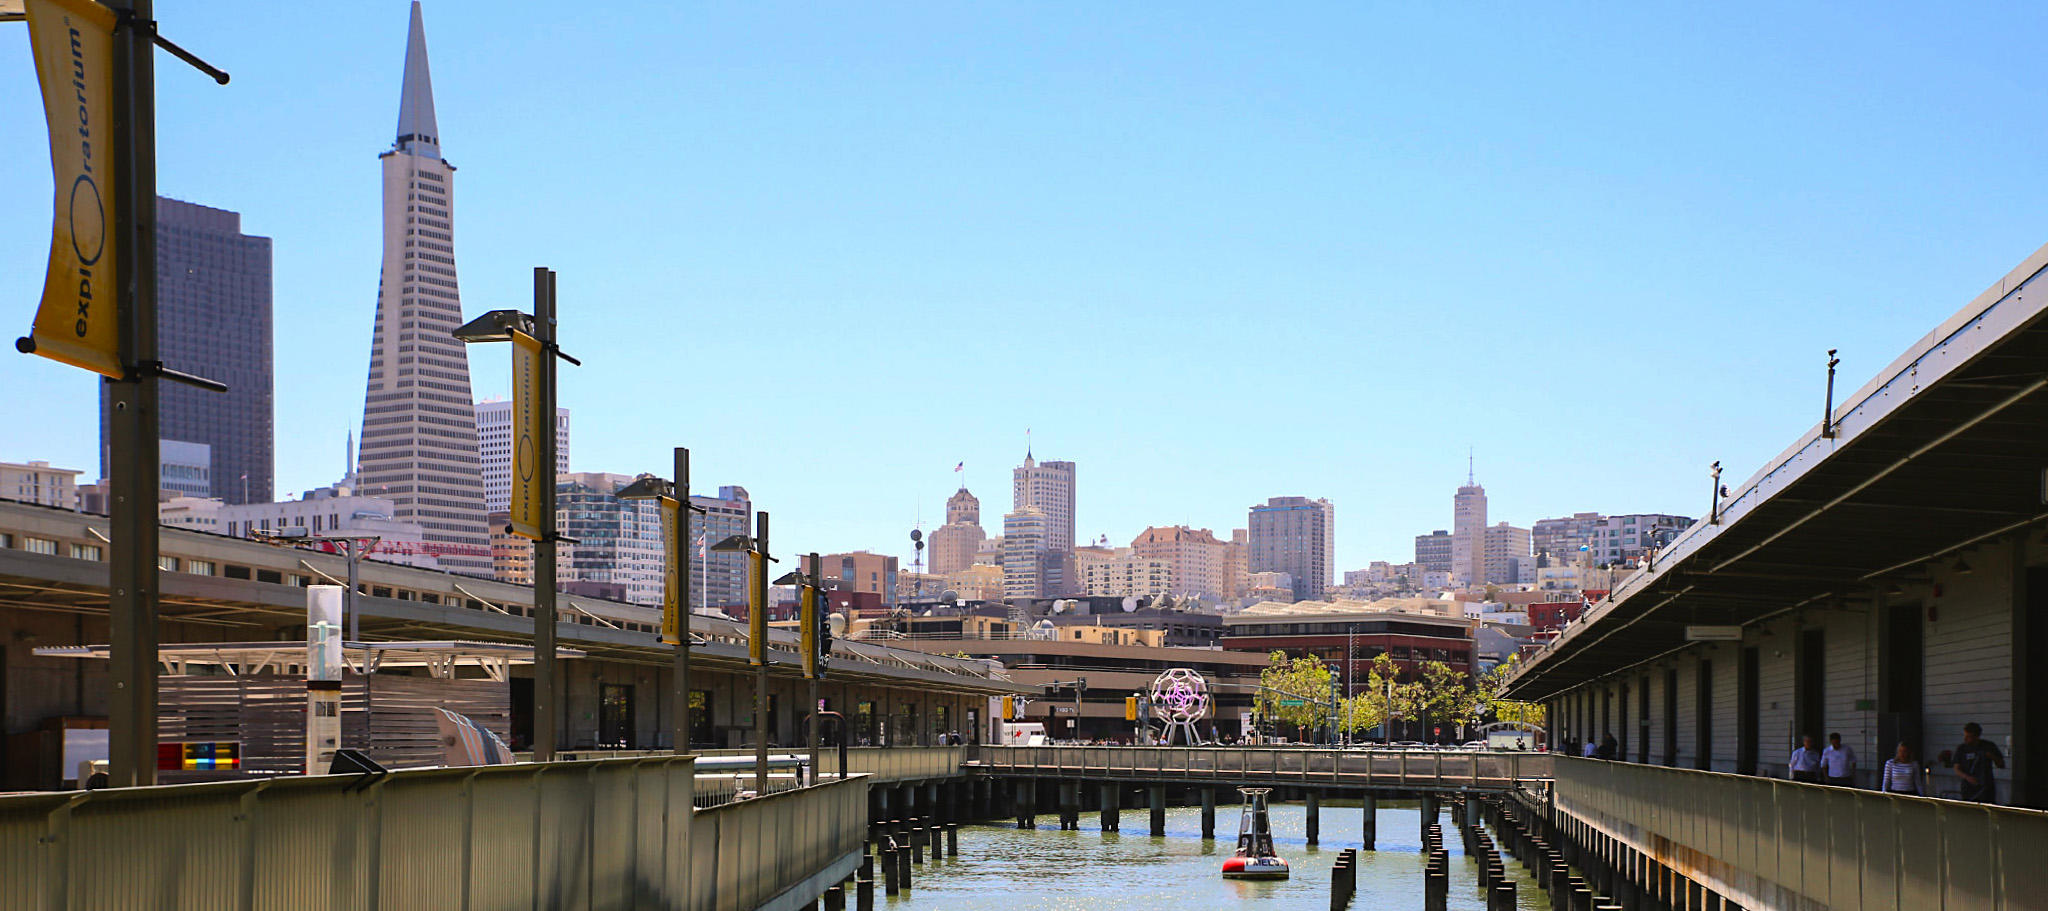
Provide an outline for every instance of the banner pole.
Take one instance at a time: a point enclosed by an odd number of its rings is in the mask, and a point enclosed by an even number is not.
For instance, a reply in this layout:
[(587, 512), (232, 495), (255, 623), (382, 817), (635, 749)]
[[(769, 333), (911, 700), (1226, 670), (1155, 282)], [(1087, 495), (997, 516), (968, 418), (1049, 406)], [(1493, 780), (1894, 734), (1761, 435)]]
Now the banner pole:
[(555, 511), (557, 466), (555, 362), (556, 322), (554, 273), (545, 267), (534, 268), (534, 329), (543, 349), (536, 363), (542, 395), (538, 405), (544, 430), (538, 434), (536, 475), (541, 479), (539, 524), (541, 535), (534, 545), (534, 617), (533, 762), (552, 762), (557, 741), (557, 719), (561, 708), (556, 656), (557, 624), (557, 577), (556, 556), (559, 530)]
[(154, 785), (156, 776), (158, 661), (158, 517), (159, 461), (154, 229), (156, 190), (154, 131), (153, 45), (148, 33), (153, 22), (152, 0), (112, 0), (109, 6), (124, 15), (114, 34), (115, 183), (124, 199), (113, 206), (113, 232), (120, 285), (118, 290), (120, 358), (126, 376), (109, 381), (109, 555), (111, 692), (109, 734), (110, 784), (117, 787)]
[(673, 658), (673, 752), (680, 754), (688, 752), (690, 728), (690, 697), (689, 678), (691, 575), (690, 519), (691, 515), (689, 449), (677, 446), (674, 450), (674, 474), (673, 495), (679, 502), (676, 518), (678, 527), (675, 532), (677, 591), (676, 641)]

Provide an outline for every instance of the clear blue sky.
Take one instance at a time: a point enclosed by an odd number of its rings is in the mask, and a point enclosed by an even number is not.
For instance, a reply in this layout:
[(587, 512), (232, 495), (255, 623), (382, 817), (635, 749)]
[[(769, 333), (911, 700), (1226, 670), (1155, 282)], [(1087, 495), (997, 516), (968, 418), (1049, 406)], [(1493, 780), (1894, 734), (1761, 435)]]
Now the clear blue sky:
[[(1273, 495), (1327, 496), (1337, 502), (1339, 564), (1410, 557), (1412, 535), (1445, 526), (1470, 443), (1496, 519), (1526, 523), (1575, 510), (1699, 512), (1712, 459), (1744, 477), (1818, 419), (1823, 350), (1839, 346), (1850, 390), (2047, 239), (2048, 160), (2039, 110), (2048, 62), (1999, 40), (2048, 31), (2048, 7), (1486, 4), (980, 4), (623, 4), (605, 7), (430, 0), (425, 9), (445, 155), (457, 166), (455, 233), (467, 311), (527, 305), (532, 265), (559, 269), (564, 345), (587, 365), (563, 371), (576, 470), (665, 471), (671, 445), (693, 447), (698, 486), (743, 483), (775, 517), (777, 550), (906, 550), (911, 523), (939, 521), (958, 461), (996, 526), (1030, 427), (1039, 456), (1079, 462), (1078, 534), (1124, 542), (1149, 523), (1242, 526), (1247, 506)], [(243, 212), (245, 230), (275, 238), (279, 491), (330, 483), (360, 412), (379, 260), (378, 154), (392, 143), (408, 7), (397, 0), (335, 5), (159, 0), (164, 33), (235, 74), (225, 89), (161, 56), (159, 150), (164, 194)], [(9, 338), (28, 330), (47, 246), (47, 149), (23, 27), (0, 27), (0, 319)], [(94, 383), (79, 371), (8, 352), (0, 361), (0, 455), (97, 470)], [(477, 395), (505, 394), (506, 353), (494, 348), (473, 359)]]

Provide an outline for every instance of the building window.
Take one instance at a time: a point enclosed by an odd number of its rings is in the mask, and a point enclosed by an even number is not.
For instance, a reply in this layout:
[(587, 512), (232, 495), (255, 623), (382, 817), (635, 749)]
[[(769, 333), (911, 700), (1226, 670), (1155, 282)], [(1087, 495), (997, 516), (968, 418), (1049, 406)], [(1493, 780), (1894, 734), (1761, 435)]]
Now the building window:
[(172, 556), (159, 556), (159, 566), (160, 570), (170, 572), (175, 572), (179, 571), (181, 562), (179, 558)]
[(100, 546), (96, 545), (74, 543), (69, 546), (69, 555), (74, 559), (97, 561), (101, 560), (102, 550)]
[(187, 560), (187, 573), (192, 574), (210, 576), (214, 575), (214, 565), (211, 561), (195, 560)]
[(28, 552), (53, 556), (58, 553), (57, 542), (53, 540), (25, 536), (22, 540), (22, 548)]

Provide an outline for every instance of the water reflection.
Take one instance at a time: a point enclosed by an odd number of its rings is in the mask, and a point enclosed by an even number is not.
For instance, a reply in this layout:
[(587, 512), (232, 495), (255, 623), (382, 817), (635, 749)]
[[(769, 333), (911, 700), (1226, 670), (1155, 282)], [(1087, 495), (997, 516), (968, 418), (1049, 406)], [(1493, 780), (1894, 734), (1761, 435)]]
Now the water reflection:
[[(877, 885), (877, 905), (897, 911), (1094, 911), (1098, 909), (1169, 909), (1173, 911), (1209, 911), (1213, 909), (1328, 909), (1331, 866), (1342, 849), (1359, 846), (1362, 819), (1356, 803), (1324, 802), (1320, 814), (1321, 845), (1306, 845), (1304, 808), (1300, 803), (1274, 804), (1270, 810), (1276, 844), (1293, 869), (1285, 881), (1223, 880), (1218, 871), (1232, 847), (1237, 818), (1236, 807), (1218, 807), (1217, 827), (1224, 840), (1201, 840), (1198, 807), (1168, 809), (1165, 838), (1149, 837), (1147, 809), (1122, 812), (1123, 832), (1102, 833), (1095, 813), (1083, 813), (1080, 831), (1036, 830), (975, 826), (960, 829), (960, 856), (916, 867), (913, 890), (889, 900)], [(1376, 852), (1361, 851), (1354, 910), (1420, 911), (1423, 861), (1420, 851), (1419, 812), (1414, 802), (1380, 801)], [(1447, 830), (1446, 843), (1452, 855), (1451, 911), (1485, 911), (1470, 862), (1461, 855), (1458, 837)], [(1527, 911), (1547, 911), (1549, 904), (1517, 862), (1507, 864), (1518, 880), (1518, 907)], [(1447, 811), (1439, 820), (1448, 830), (1451, 817)]]

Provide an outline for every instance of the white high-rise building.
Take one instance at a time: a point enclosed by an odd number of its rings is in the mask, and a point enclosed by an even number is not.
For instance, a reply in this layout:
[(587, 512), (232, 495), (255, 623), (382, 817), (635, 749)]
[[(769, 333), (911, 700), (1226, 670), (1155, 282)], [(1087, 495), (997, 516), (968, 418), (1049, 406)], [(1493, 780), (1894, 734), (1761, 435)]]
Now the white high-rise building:
[(1075, 541), (1075, 463), (1062, 461), (1037, 462), (1027, 448), (1027, 457), (1024, 463), (1013, 470), (1013, 511), (1035, 509), (1045, 514), (1048, 523), (1045, 548), (1063, 554), (1071, 554)]
[(418, 524), (445, 569), (488, 577), (492, 572), (474, 408), (465, 346), (451, 334), (463, 323), (452, 240), (452, 177), (455, 169), (441, 157), (420, 5), (412, 4), (396, 141), (382, 156), (383, 252), (360, 447), (360, 492), (392, 502), (397, 521)]
[[(508, 512), (512, 461), (512, 404), (508, 399), (495, 398), (476, 403), (475, 410), (486, 513)], [(557, 462), (556, 475), (569, 474), (570, 426), (570, 413), (567, 407), (558, 407), (556, 422)]]
[(1468, 470), (1468, 484), (1460, 487), (1454, 497), (1454, 520), (1451, 545), (1451, 570), (1454, 580), (1459, 584), (1475, 585), (1485, 582), (1485, 531), (1487, 523), (1487, 499), (1484, 488), (1476, 483)]

